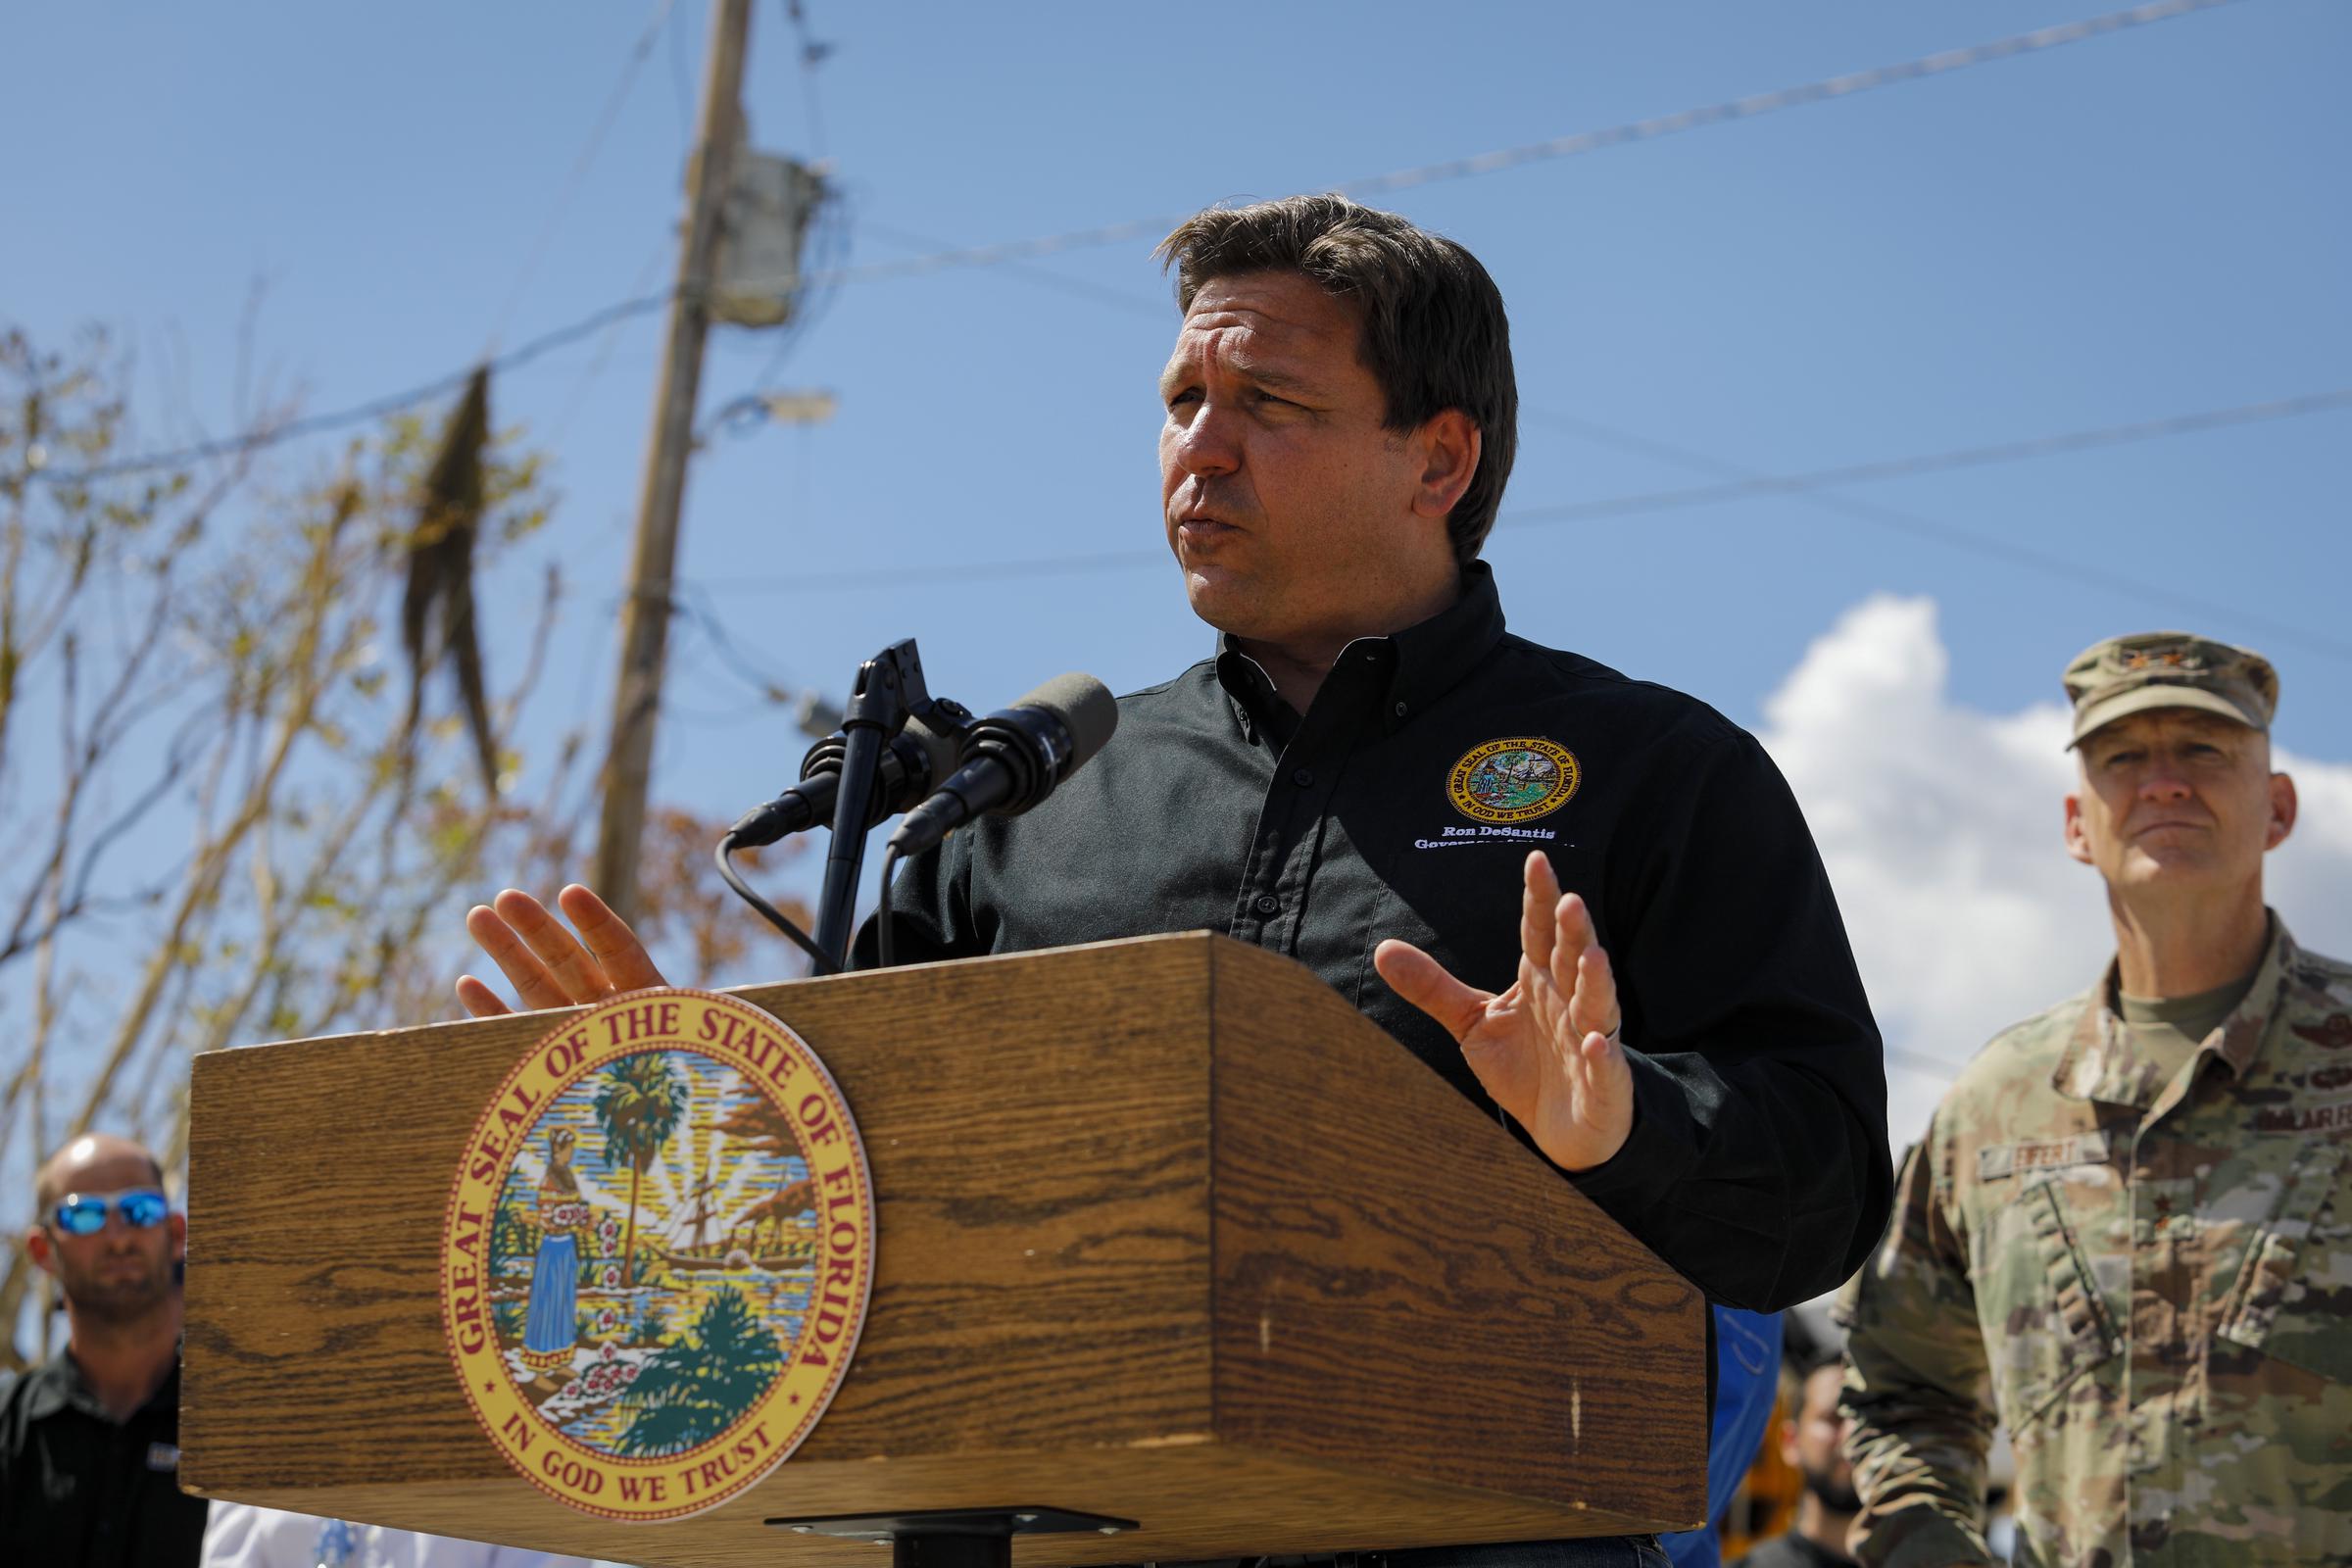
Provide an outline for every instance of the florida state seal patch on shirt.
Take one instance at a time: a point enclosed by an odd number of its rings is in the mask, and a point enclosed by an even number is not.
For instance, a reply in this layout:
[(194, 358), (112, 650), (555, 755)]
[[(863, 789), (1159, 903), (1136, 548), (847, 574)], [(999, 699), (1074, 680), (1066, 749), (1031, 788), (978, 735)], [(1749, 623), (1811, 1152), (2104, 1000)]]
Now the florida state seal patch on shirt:
[(1448, 796), (1455, 808), (1473, 821), (1492, 824), (1521, 823), (1545, 816), (1567, 804), (1581, 784), (1581, 768), (1575, 754), (1548, 740), (1531, 737), (1494, 739), (1472, 749), (1455, 763), (1448, 776)]

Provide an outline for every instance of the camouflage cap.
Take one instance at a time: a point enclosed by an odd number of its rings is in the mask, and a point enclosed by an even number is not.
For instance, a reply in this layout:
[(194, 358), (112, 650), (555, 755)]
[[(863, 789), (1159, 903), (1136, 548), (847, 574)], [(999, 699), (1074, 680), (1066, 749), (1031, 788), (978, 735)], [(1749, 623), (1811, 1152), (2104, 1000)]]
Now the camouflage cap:
[(2267, 733), (2278, 702), (2278, 680), (2269, 661), (2252, 651), (2177, 632), (2149, 632), (2101, 641), (2075, 658), (2062, 678), (2075, 710), (2071, 748), (2099, 727), (2128, 714), (2160, 708), (2190, 708), (2214, 712)]

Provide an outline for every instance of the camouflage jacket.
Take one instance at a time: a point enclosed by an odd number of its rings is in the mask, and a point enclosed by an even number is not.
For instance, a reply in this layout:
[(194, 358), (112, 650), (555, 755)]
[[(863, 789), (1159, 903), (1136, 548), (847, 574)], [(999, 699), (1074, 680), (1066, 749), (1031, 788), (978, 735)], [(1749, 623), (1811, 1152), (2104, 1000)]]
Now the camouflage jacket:
[(1896, 1568), (1989, 1561), (1981, 1533), (1986, 1450), (1996, 1417), (2010, 1432), (2017, 1461), (2018, 1562), (2050, 1567), (2352, 1562), (2352, 966), (2300, 951), (2274, 915), (2274, 939), (2248, 996), (2168, 1083), (2159, 1084), (2107, 1006), (2108, 983), (1999, 1035), (1965, 1070), (1905, 1163), (1888, 1236), (1840, 1299), (1851, 1334), (1848, 1384), (1863, 1562)]

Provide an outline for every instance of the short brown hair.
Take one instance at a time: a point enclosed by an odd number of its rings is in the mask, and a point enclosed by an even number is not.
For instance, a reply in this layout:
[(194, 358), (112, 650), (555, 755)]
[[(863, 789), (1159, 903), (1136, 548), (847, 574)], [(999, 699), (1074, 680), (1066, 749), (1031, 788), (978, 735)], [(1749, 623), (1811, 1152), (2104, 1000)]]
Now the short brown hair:
[(1178, 304), (1187, 312), (1200, 287), (1212, 279), (1268, 270), (1298, 272), (1361, 311), (1360, 358), (1384, 389), (1387, 428), (1409, 432), (1446, 409), (1461, 409), (1482, 432), (1482, 454), (1472, 480), (1446, 520), (1457, 560), (1474, 560), (1492, 529), (1515, 454), (1517, 398), (1503, 302), (1488, 272), (1467, 249), (1396, 216), (1326, 194), (1297, 196), (1241, 207), (1206, 209), (1188, 220), (1162, 240), (1156, 254), (1176, 271)]

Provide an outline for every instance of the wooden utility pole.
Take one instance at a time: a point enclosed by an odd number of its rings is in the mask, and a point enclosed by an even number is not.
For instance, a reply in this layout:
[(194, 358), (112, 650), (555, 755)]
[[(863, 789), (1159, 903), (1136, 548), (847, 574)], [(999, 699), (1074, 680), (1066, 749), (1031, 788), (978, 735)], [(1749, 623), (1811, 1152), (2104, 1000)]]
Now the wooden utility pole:
[(639, 859), (654, 739), (662, 684), (679, 519), (710, 308), (709, 294), (735, 160), (744, 130), (739, 103), (752, 0), (714, 0), (695, 155), (689, 163), (687, 214), (639, 508), (628, 592), (622, 608), (621, 646), (593, 877), (596, 890), (624, 920), (638, 913)]

